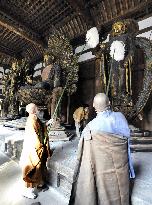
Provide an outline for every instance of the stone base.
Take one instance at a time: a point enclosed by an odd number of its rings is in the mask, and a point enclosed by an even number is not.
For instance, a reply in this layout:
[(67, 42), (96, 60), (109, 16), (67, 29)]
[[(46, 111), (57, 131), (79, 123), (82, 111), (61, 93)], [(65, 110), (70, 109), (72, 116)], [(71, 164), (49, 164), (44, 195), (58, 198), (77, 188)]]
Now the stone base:
[(25, 125), (27, 120), (27, 117), (22, 117), (22, 118), (14, 120), (8, 121), (3, 123), (3, 126), (13, 128), (18, 129), (22, 130), (20, 129), (25, 129)]
[(130, 142), (131, 146), (131, 150), (134, 151), (147, 152), (152, 151), (152, 132), (150, 131), (148, 131), (144, 130), (146, 131), (131, 132), (131, 138)]
[(77, 157), (77, 148), (79, 139), (78, 138), (74, 138), (72, 141), (68, 141), (64, 142), (63, 141), (57, 142), (58, 141), (50, 143), (50, 147), (54, 149), (53, 155), (52, 156), (47, 165), (49, 170), (49, 181), (50, 185), (57, 189), (60, 192), (66, 197), (69, 198), (71, 191), (73, 179), (73, 175)]
[(6, 117), (0, 117), (0, 125), (3, 125), (7, 122), (13, 119)]
[(5, 127), (4, 128), (1, 124), (0, 127), (0, 131), (1, 129), (0, 136), (0, 151), (5, 152), (5, 154), (6, 154), (10, 157), (14, 159), (18, 159), (19, 161), (21, 153), (23, 144), (24, 135), (24, 131), (22, 130), (17, 130), (13, 128)]
[(75, 134), (66, 130), (63, 128), (64, 129), (60, 128), (62, 129), (51, 129), (49, 132), (49, 141), (67, 141), (71, 140), (74, 136)]

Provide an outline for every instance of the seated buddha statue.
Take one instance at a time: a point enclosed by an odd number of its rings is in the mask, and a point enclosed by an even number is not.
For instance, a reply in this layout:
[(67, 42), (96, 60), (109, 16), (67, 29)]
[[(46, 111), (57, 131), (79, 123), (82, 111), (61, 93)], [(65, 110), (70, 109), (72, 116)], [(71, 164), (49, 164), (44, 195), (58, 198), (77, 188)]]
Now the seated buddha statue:
[(28, 104), (32, 102), (38, 105), (39, 106), (48, 106), (48, 103), (50, 103), (50, 99), (52, 95), (54, 89), (60, 87), (61, 85), (61, 68), (56, 59), (53, 55), (48, 55), (48, 54), (44, 56), (44, 62), (46, 66), (45, 67), (42, 71), (41, 77), (41, 81), (37, 83), (35, 83), (31, 80), (32, 78), (28, 76), (26, 77), (27, 79), (27, 85), (21, 87), (19, 91), (19, 97), (21, 101), (25, 104)]
[(56, 62), (56, 60), (54, 56), (53, 55), (49, 56), (50, 55), (45, 55), (44, 57), (44, 61), (46, 65), (46, 66), (43, 70), (41, 75), (42, 81), (38, 83), (35, 85), (33, 86), (36, 88), (43, 88), (47, 90), (51, 90), (56, 87), (59, 87), (61, 83), (61, 68)]

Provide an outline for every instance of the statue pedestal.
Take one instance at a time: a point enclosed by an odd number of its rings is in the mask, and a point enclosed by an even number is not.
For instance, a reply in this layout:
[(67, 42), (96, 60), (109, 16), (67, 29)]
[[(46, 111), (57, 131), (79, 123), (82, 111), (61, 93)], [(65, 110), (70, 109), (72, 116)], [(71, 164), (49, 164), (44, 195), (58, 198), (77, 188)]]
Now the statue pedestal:
[(79, 140), (78, 137), (76, 137), (71, 141), (58, 141), (50, 142), (50, 147), (54, 149), (53, 154), (49, 161), (48, 159), (47, 165), (49, 174), (49, 184), (53, 187), (59, 192), (63, 194), (64, 196), (68, 198), (70, 197), (73, 180), (74, 169), (76, 165), (77, 159), (77, 148)]
[(130, 145), (131, 143), (131, 149), (132, 151), (145, 152), (152, 151), (152, 132), (147, 130), (140, 130), (138, 131), (132, 131), (131, 134)]
[(25, 128), (26, 123), (27, 119), (27, 117), (23, 117), (21, 118), (13, 120), (15, 119), (13, 119), (8, 121), (8, 120), (3, 123), (3, 126), (6, 127), (12, 128), (20, 130), (24, 130)]
[(52, 129), (51, 127), (48, 133), (49, 137), (49, 141), (67, 141), (71, 140), (74, 136), (74, 133), (72, 133), (68, 131), (63, 127), (55, 128), (53, 127)]

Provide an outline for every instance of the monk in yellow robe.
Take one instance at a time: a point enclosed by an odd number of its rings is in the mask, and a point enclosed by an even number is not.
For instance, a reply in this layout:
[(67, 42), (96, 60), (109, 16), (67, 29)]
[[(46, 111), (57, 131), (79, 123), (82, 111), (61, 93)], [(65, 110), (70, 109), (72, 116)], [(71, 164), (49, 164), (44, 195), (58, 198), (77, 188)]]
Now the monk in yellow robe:
[(81, 132), (80, 130), (82, 125), (84, 129), (84, 127), (86, 124), (87, 119), (88, 121), (89, 109), (88, 105), (84, 106), (86, 107), (81, 107), (77, 108), (73, 114), (74, 122), (75, 120), (76, 134), (79, 138), (80, 136)]
[(41, 122), (38, 117), (38, 110), (37, 106), (33, 103), (31, 103), (26, 106), (26, 110), (29, 114), (28, 118), (27, 119), (25, 130), (25, 137), (23, 145), (23, 148), (20, 160), (20, 164), (22, 168), (23, 178), (25, 182), (25, 191), (23, 192), (23, 196), (33, 199), (37, 197), (38, 196), (34, 193), (35, 189), (41, 187), (42, 191), (43, 190), (49, 189), (48, 188), (45, 183), (46, 182), (47, 170), (46, 164), (47, 160), (51, 155), (51, 151), (49, 145), (49, 138), (48, 138), (46, 125)]

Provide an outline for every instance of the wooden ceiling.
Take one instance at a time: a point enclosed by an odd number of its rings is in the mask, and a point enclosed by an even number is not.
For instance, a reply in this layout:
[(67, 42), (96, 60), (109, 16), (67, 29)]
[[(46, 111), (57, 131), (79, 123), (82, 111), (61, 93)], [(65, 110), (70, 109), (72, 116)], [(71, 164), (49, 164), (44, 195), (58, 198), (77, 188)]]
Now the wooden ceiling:
[(110, 29), (113, 22), (118, 19), (127, 18), (139, 19), (149, 15), (152, 13), (152, 0), (82, 0), (0, 0), (0, 61), (7, 64), (12, 57), (21, 58), (26, 57), (32, 62), (37, 62), (42, 58), (44, 50), (47, 46), (47, 41), (49, 36), (55, 27), (56, 28), (67, 37), (68, 37), (74, 47), (79, 44), (84, 43), (86, 31), (92, 26), (96, 26), (100, 32), (106, 34)]

